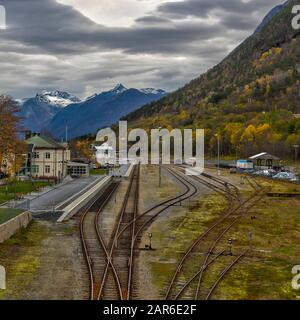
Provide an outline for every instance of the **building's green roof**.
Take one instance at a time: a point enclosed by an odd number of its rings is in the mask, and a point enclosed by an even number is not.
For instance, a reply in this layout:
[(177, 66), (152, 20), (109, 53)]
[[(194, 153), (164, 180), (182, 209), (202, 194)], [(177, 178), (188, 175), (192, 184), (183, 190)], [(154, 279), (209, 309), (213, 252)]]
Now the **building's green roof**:
[(50, 138), (43, 136), (36, 135), (26, 140), (27, 145), (28, 144), (30, 144), (34, 145), (35, 148), (54, 149), (65, 149), (65, 147), (55, 141)]

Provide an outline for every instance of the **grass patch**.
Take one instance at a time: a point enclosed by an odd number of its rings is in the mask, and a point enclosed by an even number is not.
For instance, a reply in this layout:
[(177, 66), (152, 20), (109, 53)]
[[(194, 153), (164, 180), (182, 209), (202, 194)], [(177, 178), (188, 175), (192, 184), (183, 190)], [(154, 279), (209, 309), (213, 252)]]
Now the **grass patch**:
[(17, 216), (23, 212), (25, 211), (23, 210), (14, 209), (6, 208), (0, 208), (0, 225), (9, 220)]
[(39, 181), (12, 181), (14, 182), (10, 182), (5, 185), (1, 185), (0, 188), (0, 203), (3, 203), (17, 198), (28, 193), (38, 191), (39, 189), (49, 185), (49, 182)]
[[(221, 282), (219, 288), (212, 294), (212, 299), (256, 300), (269, 299), (273, 300), (300, 299), (300, 293), (292, 289), (291, 283), (293, 275), (291, 271), (294, 266), (300, 264), (300, 253), (297, 245), (300, 241), (300, 199), (279, 199), (266, 197), (239, 219), (236, 224), (224, 237), (215, 251), (219, 252), (228, 248), (227, 239), (234, 239), (233, 251), (237, 256), (249, 248), (249, 234), (253, 234), (252, 246), (254, 251), (238, 263)], [(218, 219), (226, 206), (225, 200), (220, 195), (209, 195), (200, 200), (198, 205), (178, 218), (171, 218), (160, 224), (155, 224), (152, 231), (157, 251), (149, 252), (148, 256), (152, 277), (154, 282), (163, 297), (177, 264), (183, 253), (198, 235), (202, 233)], [(183, 275), (178, 278), (183, 282), (195, 274), (203, 260), (203, 255), (220, 232), (220, 227), (210, 239), (203, 241), (193, 256), (183, 268)], [(210, 267), (203, 278), (201, 299), (205, 298), (205, 294), (217, 279), (220, 272), (231, 263), (232, 257), (221, 257)], [(273, 192), (300, 192), (300, 186), (288, 182), (274, 181), (259, 177), (255, 179), (262, 185), (271, 187)], [(187, 294), (193, 299), (194, 290), (188, 290)], [(196, 287), (196, 282), (192, 285), (192, 289)], [(249, 195), (249, 191), (245, 191), (245, 195)]]
[(173, 273), (177, 264), (177, 262), (182, 256), (182, 254), (186, 249), (207, 227), (224, 209), (226, 207), (226, 203), (223, 197), (219, 195), (212, 195), (210, 196), (205, 196), (202, 200), (183, 216), (171, 219), (169, 219), (165, 224), (155, 224), (152, 230), (154, 242), (154, 246), (157, 250), (149, 253), (151, 272), (153, 275), (154, 283), (162, 293), (162, 297), (167, 284), (170, 280), (170, 277)]
[(32, 221), (27, 229), (22, 229), (14, 236), (1, 245), (0, 243), (0, 264), (6, 268), (7, 276), (7, 290), (3, 291), (0, 291), (0, 299), (19, 299), (23, 296), (22, 293), (30, 283), (35, 275), (38, 271), (40, 266), (41, 248), (41, 243), (50, 234), (46, 227), (39, 222)]
[(91, 169), (90, 171), (90, 175), (104, 175), (108, 174), (108, 169)]
[(297, 245), (300, 240), (300, 200), (294, 199), (277, 199), (267, 198), (254, 209), (252, 214), (256, 214), (256, 219), (250, 223), (249, 219), (243, 219), (232, 235), (237, 238), (246, 241), (245, 236), (249, 231), (254, 232), (253, 244), (254, 248), (254, 257), (251, 259), (247, 259), (231, 272), (231, 277), (225, 278), (219, 289), (216, 293), (215, 298), (238, 299), (299, 299), (299, 292), (293, 290), (291, 286), (292, 276), (291, 271), (294, 266), (300, 264), (300, 255)]

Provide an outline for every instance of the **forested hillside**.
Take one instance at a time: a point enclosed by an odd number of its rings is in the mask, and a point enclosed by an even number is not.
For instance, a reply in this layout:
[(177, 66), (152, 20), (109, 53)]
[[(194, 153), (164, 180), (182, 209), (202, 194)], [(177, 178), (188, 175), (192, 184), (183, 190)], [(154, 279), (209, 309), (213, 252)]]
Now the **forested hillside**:
[(171, 128), (205, 128), (207, 149), (215, 153), (216, 139), (216, 134), (220, 134), (222, 138), (222, 153), (230, 155), (238, 154), (245, 156), (261, 151), (268, 151), (283, 156), (292, 156), (293, 144), (300, 144), (300, 91), (300, 30), (296, 31), (291, 26), (292, 17), (291, 8), (300, 1), (290, 0), (287, 6), (274, 16), (272, 20), (258, 32), (254, 34), (247, 39), (217, 66), (172, 94), (157, 102), (147, 105), (126, 117), (132, 127), (155, 128), (159, 126)]

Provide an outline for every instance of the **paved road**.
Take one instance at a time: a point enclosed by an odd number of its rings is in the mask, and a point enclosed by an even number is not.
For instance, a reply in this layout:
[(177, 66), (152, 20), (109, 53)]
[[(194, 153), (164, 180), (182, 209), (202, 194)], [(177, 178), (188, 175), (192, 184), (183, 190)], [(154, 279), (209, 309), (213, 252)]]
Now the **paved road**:
[[(97, 180), (101, 179), (105, 176), (91, 176), (87, 178), (74, 179), (73, 181), (61, 185), (54, 189), (39, 196), (35, 198), (30, 201), (30, 211), (45, 211), (52, 210), (72, 197), (77, 197), (77, 194), (85, 192), (89, 187), (95, 184)], [(68, 204), (68, 202), (60, 208), (61, 209)]]

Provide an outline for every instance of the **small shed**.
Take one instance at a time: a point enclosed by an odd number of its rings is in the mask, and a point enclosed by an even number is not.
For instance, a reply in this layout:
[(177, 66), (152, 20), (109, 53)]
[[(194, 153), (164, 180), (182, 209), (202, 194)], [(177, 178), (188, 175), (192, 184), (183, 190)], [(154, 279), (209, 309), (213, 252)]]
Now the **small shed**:
[(255, 155), (249, 158), (252, 162), (253, 161), (255, 167), (260, 169), (264, 169), (265, 168), (270, 169), (276, 166), (280, 166), (279, 165), (280, 158), (277, 157), (266, 152), (262, 152), (262, 153)]
[(73, 177), (88, 177), (89, 175), (89, 165), (84, 163), (70, 162), (68, 162), (67, 165), (67, 174)]
[(238, 160), (236, 166), (238, 170), (252, 170), (253, 168), (253, 161), (249, 160)]

